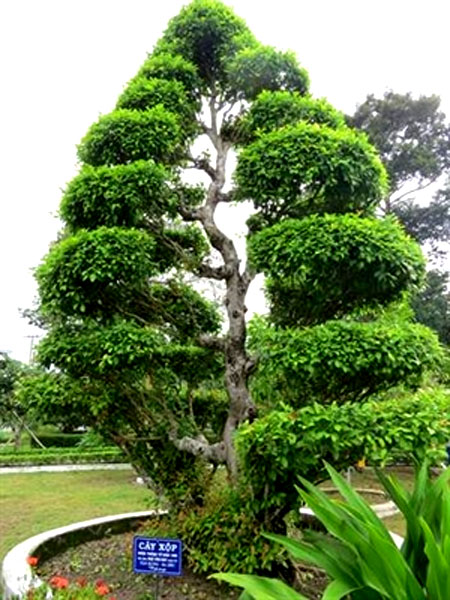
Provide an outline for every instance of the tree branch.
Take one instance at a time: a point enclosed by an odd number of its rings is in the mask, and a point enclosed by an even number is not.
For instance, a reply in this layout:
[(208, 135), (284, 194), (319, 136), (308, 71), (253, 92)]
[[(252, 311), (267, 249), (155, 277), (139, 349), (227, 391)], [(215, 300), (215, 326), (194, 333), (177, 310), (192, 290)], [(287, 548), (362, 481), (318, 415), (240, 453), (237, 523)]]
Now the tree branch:
[(247, 262), (244, 272), (242, 275), (242, 281), (245, 288), (247, 292), (249, 286), (255, 277), (257, 273), (255, 269), (250, 263), (251, 262)]
[(198, 341), (199, 345), (206, 348), (223, 351), (225, 350), (226, 344), (225, 339), (216, 336), (206, 335), (207, 334), (199, 336)]
[(190, 221), (188, 222), (197, 221), (201, 221), (201, 213), (199, 209), (193, 209), (189, 208), (181, 202), (178, 208), (178, 209), (181, 215), (185, 221)]
[(178, 450), (187, 452), (196, 456), (202, 456), (209, 462), (216, 464), (224, 464), (226, 459), (225, 445), (222, 441), (214, 444), (210, 444), (203, 435), (200, 435), (196, 438), (186, 436), (180, 439), (173, 439), (171, 440)]
[(201, 170), (208, 174), (209, 177), (214, 181), (217, 175), (216, 171), (209, 161), (206, 156), (202, 156), (198, 157), (189, 156), (188, 158), (192, 163), (194, 168)]
[(222, 265), (218, 267), (213, 267), (205, 263), (198, 266), (197, 272), (200, 277), (204, 277), (219, 280), (223, 280), (227, 279), (230, 274), (230, 270), (226, 265)]
[(256, 357), (249, 357), (246, 362), (245, 365), (245, 370), (248, 378), (254, 371), (255, 371), (259, 361)]
[(221, 191), (219, 192), (218, 193), (218, 202), (222, 202), (227, 203), (232, 202), (234, 198), (233, 197), (233, 192), (230, 191), (230, 192), (225, 193)]
[(436, 182), (438, 178), (438, 176), (432, 178), (428, 183), (421, 185), (420, 184), (415, 188), (411, 190), (410, 190), (403, 193), (399, 196), (395, 198), (391, 198), (390, 201), (390, 205), (395, 204), (396, 204), (403, 198), (416, 192), (421, 191), (427, 188)]

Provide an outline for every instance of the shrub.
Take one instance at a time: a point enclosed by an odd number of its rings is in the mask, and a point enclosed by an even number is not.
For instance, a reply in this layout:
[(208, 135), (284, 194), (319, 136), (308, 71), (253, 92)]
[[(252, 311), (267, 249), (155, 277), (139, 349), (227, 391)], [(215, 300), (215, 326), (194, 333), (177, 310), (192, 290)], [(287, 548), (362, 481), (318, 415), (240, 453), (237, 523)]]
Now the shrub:
[[(38, 438), (41, 442), (46, 448), (52, 447), (65, 448), (71, 448), (75, 447), (80, 444), (83, 439), (85, 434), (81, 433), (39, 433)], [(31, 437), (31, 447), (39, 447), (36, 441)]]
[(251, 507), (255, 513), (263, 513), (269, 509), (283, 512), (284, 507), (294, 507), (300, 500), (295, 487), (300, 475), (316, 484), (328, 477), (322, 460), (330, 461), (337, 469), (345, 469), (364, 456), (371, 465), (382, 465), (400, 460), (423, 460), (426, 456), (437, 465), (445, 458), (445, 445), (450, 437), (450, 395), (444, 388), (434, 388), (413, 394), (406, 392), (401, 396), (363, 403), (332, 404), (327, 406), (315, 404), (296, 410), (288, 406), (281, 407), (253, 423), (240, 428), (237, 438), (237, 444), (243, 476), (249, 488), (252, 499)]
[(92, 450), (62, 449), (41, 450), (17, 452), (8, 452), (4, 451), (0, 452), (0, 466), (32, 466), (47, 465), (70, 464), (109, 463), (122, 463), (128, 461), (118, 448), (97, 448)]

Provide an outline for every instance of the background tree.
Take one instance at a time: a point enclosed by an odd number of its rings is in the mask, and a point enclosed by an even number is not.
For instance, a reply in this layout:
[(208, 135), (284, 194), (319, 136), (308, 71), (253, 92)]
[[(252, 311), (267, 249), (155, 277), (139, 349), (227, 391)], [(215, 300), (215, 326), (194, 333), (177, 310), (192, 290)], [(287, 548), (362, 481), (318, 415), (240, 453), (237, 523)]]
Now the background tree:
[(417, 202), (414, 195), (431, 186), (439, 184), (450, 169), (450, 127), (446, 122), (445, 114), (440, 110), (440, 99), (436, 95), (413, 98), (411, 94), (399, 94), (389, 90), (381, 99), (370, 94), (348, 120), (354, 126), (365, 131), (378, 150), (389, 175), (391, 188), (383, 203), (384, 210), (395, 214), (412, 237), (427, 248), (427, 253), (431, 260), (437, 263), (427, 276), (427, 286), (423, 293), (416, 296), (413, 303), (417, 320), (433, 328), (439, 335), (442, 342), (448, 343), (447, 329), (448, 297), (446, 286), (447, 275), (439, 264), (446, 257), (445, 245), (450, 239), (450, 190), (448, 182), (433, 195), (431, 202)]
[(13, 434), (15, 448), (18, 449), (21, 444), (22, 433), (26, 430), (32, 435), (34, 435), (29, 426), (32, 424), (34, 415), (31, 407), (25, 402), (21, 402), (17, 397), (15, 391), (19, 382), (31, 369), (24, 364), (11, 358), (5, 353), (0, 352), (0, 425), (4, 427), (10, 428)]
[[(271, 556), (258, 532), (261, 526), (282, 529), (284, 514), (296, 506), (295, 478), (287, 458), (306, 432), (311, 411), (324, 416), (314, 421), (314, 430), (328, 445), (300, 453), (295, 467), (314, 481), (323, 477), (322, 455), (333, 452), (335, 465), (345, 467), (370, 448), (354, 433), (338, 437), (333, 425), (347, 402), (357, 407), (374, 394), (402, 382), (415, 388), (441, 352), (436, 339), (426, 328), (411, 323), (408, 317), (396, 317), (405, 291), (421, 285), (425, 265), (419, 249), (392, 219), (376, 219), (375, 207), (386, 194), (386, 171), (365, 136), (347, 127), (343, 116), (323, 100), (314, 100), (308, 93), (308, 75), (293, 55), (259, 44), (243, 22), (229, 8), (214, 0), (195, 0), (174, 18), (135, 78), (128, 84), (112, 113), (102, 116), (90, 129), (79, 146), (80, 172), (68, 185), (60, 207), (66, 229), (37, 270), (41, 304), (40, 315), (50, 330), (38, 349), (41, 362), (79, 381), (98, 427), (127, 452), (133, 462), (181, 513), (179, 524), (198, 569), (241, 561), (240, 567), (255, 568), (263, 555), (267, 566)], [(255, 211), (249, 222), (249, 258), (245, 263), (219, 221), (217, 206), (251, 200)], [(245, 296), (257, 271), (266, 273), (271, 310), (269, 320), (255, 322), (250, 346), (247, 341)], [(227, 324), (222, 324), (217, 308), (187, 283), (186, 275), (223, 282)], [(226, 464), (229, 480), (225, 490), (214, 496), (215, 471), (210, 465)], [(228, 189), (227, 159), (233, 150), (238, 154), (232, 189)], [(252, 553), (236, 549), (243, 537), (258, 548)], [(253, 399), (248, 384), (254, 374), (258, 392)], [(283, 470), (282, 479), (269, 467), (277, 462)], [(200, 175), (199, 184), (192, 185), (192, 169)], [(397, 444), (398, 436), (390, 435), (386, 447)], [(213, 508), (196, 510), (214, 499)], [(283, 401), (277, 393), (290, 388)], [(361, 431), (369, 425), (361, 418)]]
[(389, 90), (382, 98), (376, 98), (373, 94), (368, 96), (349, 119), (351, 125), (366, 132), (369, 138), (379, 151), (381, 158), (387, 169), (390, 181), (390, 190), (384, 199), (384, 207), (387, 212), (395, 211), (400, 201), (433, 184), (450, 168), (450, 127), (446, 122), (446, 116), (440, 109), (440, 98), (436, 95), (413, 98), (411, 94), (399, 94)]
[(448, 290), (448, 273), (435, 270), (430, 270), (427, 274), (426, 286), (423, 290), (413, 297), (412, 304), (417, 321), (426, 325), (436, 331), (442, 343), (446, 345), (450, 345), (450, 296)]
[(19, 406), (26, 407), (28, 413), (33, 415), (33, 422), (43, 425), (52, 425), (58, 428), (62, 433), (70, 433), (81, 427), (95, 424), (90, 417), (89, 405), (90, 399), (83, 396), (83, 388), (78, 381), (57, 372), (46, 372), (41, 369), (33, 368), (22, 374), (14, 384), (14, 398)]

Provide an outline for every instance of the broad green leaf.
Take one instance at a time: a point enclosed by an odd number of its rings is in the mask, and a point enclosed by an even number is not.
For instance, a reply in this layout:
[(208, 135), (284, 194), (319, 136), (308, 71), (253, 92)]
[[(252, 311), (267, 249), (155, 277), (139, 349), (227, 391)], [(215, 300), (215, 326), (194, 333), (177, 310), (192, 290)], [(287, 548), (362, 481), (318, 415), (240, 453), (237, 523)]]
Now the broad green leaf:
[(321, 600), (340, 600), (355, 590), (359, 587), (351, 586), (348, 585), (343, 582), (335, 580), (328, 585)]
[(264, 577), (249, 575), (245, 575), (230, 573), (223, 573), (210, 576), (218, 580), (225, 581), (232, 585), (243, 587), (248, 594), (255, 600), (308, 600), (304, 596), (297, 592), (281, 581)]

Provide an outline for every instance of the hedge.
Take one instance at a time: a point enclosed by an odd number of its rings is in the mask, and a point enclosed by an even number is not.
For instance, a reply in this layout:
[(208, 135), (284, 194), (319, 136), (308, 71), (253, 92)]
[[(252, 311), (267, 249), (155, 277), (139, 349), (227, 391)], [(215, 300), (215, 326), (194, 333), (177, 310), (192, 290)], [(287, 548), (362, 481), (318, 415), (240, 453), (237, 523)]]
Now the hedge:
[(31, 450), (11, 452), (0, 452), (0, 466), (31, 466), (48, 465), (71, 464), (108, 463), (123, 463), (128, 462), (126, 458), (118, 448), (110, 448), (83, 450), (64, 449), (38, 450)]

